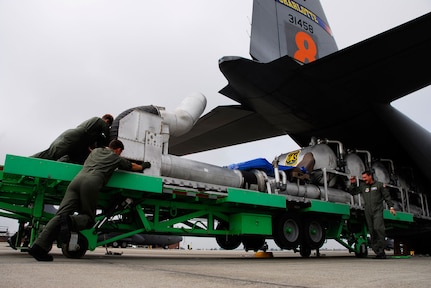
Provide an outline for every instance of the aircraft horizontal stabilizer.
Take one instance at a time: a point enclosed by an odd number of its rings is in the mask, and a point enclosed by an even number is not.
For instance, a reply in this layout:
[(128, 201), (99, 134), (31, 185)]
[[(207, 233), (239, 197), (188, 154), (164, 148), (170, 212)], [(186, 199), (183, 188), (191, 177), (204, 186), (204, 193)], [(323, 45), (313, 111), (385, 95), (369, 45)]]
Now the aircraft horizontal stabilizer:
[[(282, 135), (285, 133), (271, 125), (256, 113), (239, 106), (232, 106), (219, 106), (198, 120), (191, 131), (184, 135), (177, 137), (170, 137), (169, 148), (169, 154), (180, 156), (193, 153), (229, 146), (235, 144), (240, 144)], [(254, 127), (251, 129), (245, 129), (242, 127)]]

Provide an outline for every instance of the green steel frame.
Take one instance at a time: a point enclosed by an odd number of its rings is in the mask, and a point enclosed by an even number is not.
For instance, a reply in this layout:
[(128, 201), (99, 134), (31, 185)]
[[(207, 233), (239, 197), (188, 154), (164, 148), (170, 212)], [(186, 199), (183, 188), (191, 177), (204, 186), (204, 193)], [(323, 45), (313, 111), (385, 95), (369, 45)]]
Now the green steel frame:
[[(139, 233), (170, 234), (188, 236), (258, 235), (269, 239), (273, 237), (273, 220), (278, 215), (293, 211), (304, 219), (312, 217), (322, 223), (326, 239), (334, 239), (353, 252), (358, 253), (361, 245), (367, 243), (367, 233), (363, 218), (359, 213), (352, 213), (349, 205), (316, 200), (312, 200), (301, 203), (291, 202), (283, 195), (269, 194), (228, 187), (226, 191), (206, 191), (193, 187), (182, 187), (164, 184), (163, 177), (148, 176), (143, 174), (116, 171), (100, 195), (98, 204), (99, 208), (95, 227), (80, 232), (87, 239), (89, 251), (97, 247)], [(30, 245), (40, 230), (54, 215), (44, 211), (44, 205), (59, 205), (62, 199), (67, 186), (80, 169), (80, 165), (12, 155), (7, 155), (5, 164), (0, 171), (0, 216), (16, 219), (20, 224), (20, 234), (25, 233), (21, 230), (27, 222), (31, 228)], [(413, 220), (413, 215), (399, 212), (396, 217), (386, 213), (385, 218), (395, 227), (407, 227)], [(98, 234), (102, 232), (115, 232), (123, 233), (107, 240), (99, 241)], [(219, 222), (229, 223), (228, 228), (216, 229)], [(307, 232), (312, 236), (317, 232), (310, 228)], [(118, 205), (125, 202), (127, 198), (130, 205), (124, 206)]]

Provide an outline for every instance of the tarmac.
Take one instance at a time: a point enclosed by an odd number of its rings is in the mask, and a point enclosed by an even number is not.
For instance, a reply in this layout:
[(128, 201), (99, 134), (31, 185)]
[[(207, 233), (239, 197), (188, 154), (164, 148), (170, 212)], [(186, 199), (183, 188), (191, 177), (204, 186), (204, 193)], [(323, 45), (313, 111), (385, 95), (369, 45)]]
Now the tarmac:
[(221, 288), (228, 287), (329, 287), (333, 288), (342, 287), (393, 287), (431, 287), (431, 257), (417, 255), (413, 256), (392, 257), (382, 260), (372, 259), (373, 254), (366, 258), (359, 258), (345, 250), (341, 251), (320, 251), (320, 255), (313, 254), (308, 258), (302, 258), (299, 254), (292, 251), (274, 251), (267, 253), (238, 250), (229, 251), (221, 250), (172, 250), (137, 248), (107, 248), (100, 247), (93, 251), (88, 251), (81, 259), (71, 259), (63, 256), (60, 249), (55, 247), (51, 252), (54, 258), (54, 262), (38, 262), (25, 252), (11, 249), (6, 242), (0, 242), (0, 287), (47, 287), (77, 288), (96, 287), (177, 287), (198, 288), (213, 287)]

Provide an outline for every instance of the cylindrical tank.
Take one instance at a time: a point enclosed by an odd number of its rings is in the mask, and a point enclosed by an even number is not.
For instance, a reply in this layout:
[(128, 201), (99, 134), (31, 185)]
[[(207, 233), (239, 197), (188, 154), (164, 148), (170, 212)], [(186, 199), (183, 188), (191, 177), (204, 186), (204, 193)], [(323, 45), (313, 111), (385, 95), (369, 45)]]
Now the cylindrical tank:
[(357, 179), (361, 179), (361, 175), (364, 170), (365, 172), (365, 165), (362, 160), (357, 154), (353, 153), (348, 153), (345, 158), (347, 169), (346, 168), (346, 173), (356, 177)]
[(292, 151), (279, 156), (279, 165), (290, 166), (297, 166), (302, 161), (304, 157), (307, 153), (311, 153), (313, 156), (315, 161), (313, 169), (314, 170), (325, 168), (330, 169), (335, 169), (337, 165), (337, 160), (336, 156), (334, 152), (328, 145), (324, 144), (318, 144), (311, 146), (305, 147), (299, 150)]
[(244, 183), (244, 178), (239, 170), (233, 170), (209, 164), (187, 159), (172, 155), (162, 155), (161, 175), (163, 176), (196, 181), (232, 187), (243, 187)]
[(382, 162), (378, 161), (374, 161), (372, 165), (372, 168), (374, 172), (374, 176), (377, 181), (385, 183), (390, 183), (390, 175), (387, 169)]
[(351, 203), (352, 197), (348, 192), (341, 190), (332, 188), (328, 188), (327, 192), (327, 196), (323, 187), (311, 184), (302, 185), (298, 185), (295, 183), (287, 183), (285, 190), (281, 191), (280, 194), (286, 194), (292, 196), (311, 199), (315, 199), (326, 200), (326, 197), (330, 202), (345, 203)]
[(309, 152), (313, 154), (315, 161), (314, 170), (323, 169), (321, 168), (331, 169), (335, 169), (337, 166), (337, 158), (334, 152), (328, 145), (324, 144), (316, 144), (318, 145), (310, 146), (306, 147), (302, 149), (301, 154), (305, 154)]
[[(311, 173), (312, 179), (316, 184), (323, 185), (323, 178), (322, 173), (320, 170), (324, 168), (329, 169), (335, 169), (337, 166), (337, 158), (334, 152), (328, 145), (324, 144), (317, 144), (311, 146), (305, 147), (299, 150), (293, 151), (279, 156), (279, 165), (289, 166), (293, 166), (301, 168), (303, 166)], [(332, 187), (336, 182), (336, 177), (328, 177), (328, 186)], [(314, 160), (314, 162), (310, 162), (310, 154)], [(311, 165), (309, 164), (311, 163), (315, 164), (311, 167), (306, 167)], [(308, 161), (303, 161), (306, 159)]]

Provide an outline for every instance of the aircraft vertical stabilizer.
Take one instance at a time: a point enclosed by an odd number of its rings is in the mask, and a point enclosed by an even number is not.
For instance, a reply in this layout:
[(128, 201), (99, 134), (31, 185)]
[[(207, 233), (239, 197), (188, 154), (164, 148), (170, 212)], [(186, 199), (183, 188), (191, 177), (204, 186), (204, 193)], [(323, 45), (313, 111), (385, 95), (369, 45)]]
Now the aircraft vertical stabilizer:
[(283, 56), (287, 55), (303, 63), (308, 63), (332, 53), (338, 50), (337, 46), (322, 7), (320, 1), (264, 0), (255, 0), (253, 3), (253, 8), (250, 53), (253, 58), (261, 62), (270, 62)]

